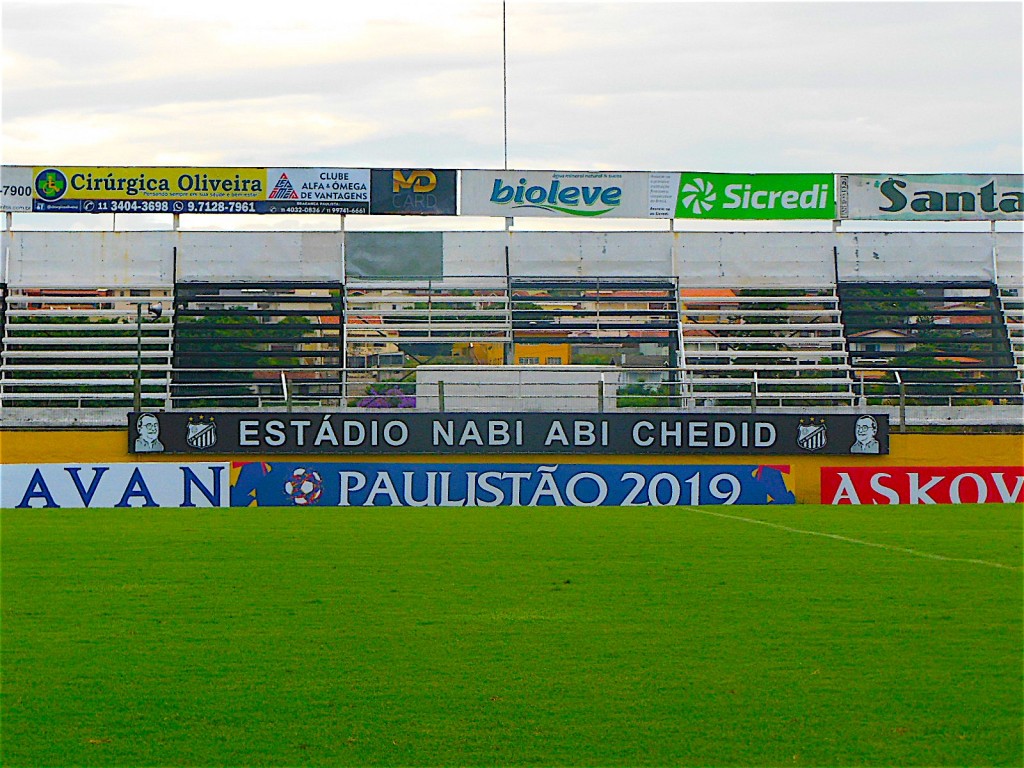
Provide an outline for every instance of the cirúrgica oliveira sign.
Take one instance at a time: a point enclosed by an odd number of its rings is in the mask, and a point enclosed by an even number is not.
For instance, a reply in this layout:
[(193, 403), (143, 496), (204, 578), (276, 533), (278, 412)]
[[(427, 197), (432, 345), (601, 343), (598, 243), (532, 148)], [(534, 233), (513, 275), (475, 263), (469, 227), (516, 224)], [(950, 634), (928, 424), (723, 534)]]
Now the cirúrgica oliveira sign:
[(439, 455), (583, 455), (737, 455), (766, 456), (812, 454), (843, 455), (869, 454), (882, 455), (889, 453), (889, 422), (885, 414), (626, 414), (582, 413), (560, 414), (518, 413), (497, 415), (478, 413), (335, 413), (148, 412), (129, 414), (129, 453), (388, 455), (420, 454)]

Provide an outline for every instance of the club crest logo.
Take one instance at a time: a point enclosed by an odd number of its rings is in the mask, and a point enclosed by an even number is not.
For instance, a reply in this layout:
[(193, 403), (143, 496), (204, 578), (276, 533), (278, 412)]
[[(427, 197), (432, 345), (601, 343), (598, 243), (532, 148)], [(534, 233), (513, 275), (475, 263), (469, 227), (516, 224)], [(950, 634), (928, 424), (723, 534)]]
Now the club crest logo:
[(824, 418), (809, 417), (800, 419), (798, 427), (797, 443), (800, 448), (809, 451), (818, 451), (825, 447), (828, 441), (827, 426)]
[(210, 448), (217, 443), (217, 429), (215, 419), (211, 416), (190, 416), (187, 425), (186, 443), (191, 447), (203, 450)]

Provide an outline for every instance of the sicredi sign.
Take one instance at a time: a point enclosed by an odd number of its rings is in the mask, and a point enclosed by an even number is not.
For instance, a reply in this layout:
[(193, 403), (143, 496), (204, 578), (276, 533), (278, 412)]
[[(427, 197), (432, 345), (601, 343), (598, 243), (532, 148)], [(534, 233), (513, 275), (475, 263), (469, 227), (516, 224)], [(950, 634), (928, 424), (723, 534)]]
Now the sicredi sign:
[(922, 221), (965, 221), (1022, 220), (1024, 207), (1024, 176), (1017, 174), (882, 174), (878, 175), (839, 175), (839, 217), (844, 219)]
[(648, 200), (648, 174), (643, 172), (540, 171), (463, 171), (461, 175), (461, 215), (513, 217), (530, 216), (600, 218), (647, 218), (651, 215)]
[(834, 181), (832, 174), (739, 174), (686, 172), (680, 174), (674, 217), (685, 219), (784, 220), (818, 219), (833, 220), (836, 215)]

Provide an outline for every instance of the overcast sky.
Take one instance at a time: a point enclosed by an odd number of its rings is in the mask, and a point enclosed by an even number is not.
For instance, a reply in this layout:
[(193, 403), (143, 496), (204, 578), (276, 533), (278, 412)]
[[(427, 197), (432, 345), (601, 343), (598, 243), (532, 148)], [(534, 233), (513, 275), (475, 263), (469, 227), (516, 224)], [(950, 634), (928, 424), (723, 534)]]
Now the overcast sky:
[[(526, 3), (507, 4), (508, 151), (510, 168), (775, 171), (1020, 172), (1022, 163), (1022, 3)], [(431, 166), (497, 168), (503, 167), (502, 7), (500, 2), (191, 2), (67, 2), (3, 0), (3, 163), (12, 164)]]
[[(1022, 7), (1021, 2), (645, 3), (512, 3), (506, 4), (509, 168), (650, 170), (872, 172), (1022, 172)], [(504, 164), (502, 8), (501, 2), (310, 2), (306, 0), (71, 2), (2, 0), (2, 162), (20, 165), (207, 165), (502, 168)]]

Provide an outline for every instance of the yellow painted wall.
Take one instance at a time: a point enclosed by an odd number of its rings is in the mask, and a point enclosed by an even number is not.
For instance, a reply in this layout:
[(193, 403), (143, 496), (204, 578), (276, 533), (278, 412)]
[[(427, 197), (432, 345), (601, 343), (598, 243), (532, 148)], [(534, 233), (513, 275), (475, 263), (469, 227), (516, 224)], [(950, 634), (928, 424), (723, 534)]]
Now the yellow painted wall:
[[(791, 466), (790, 485), (801, 503), (818, 503), (820, 499), (820, 468), (829, 466), (1024, 466), (1024, 435), (994, 435), (904, 434), (892, 433), (890, 437), (890, 455), (878, 457), (797, 455), (765, 458), (726, 455), (710, 456), (601, 456), (556, 457), (558, 462), (588, 464), (622, 464), (641, 463), (655, 465), (688, 464), (770, 464)], [(128, 452), (127, 430), (66, 431), (0, 430), (0, 463), (85, 463), (155, 461), (181, 461), (184, 456), (140, 457)], [(553, 463), (550, 455), (444, 457), (443, 462)], [(381, 456), (369, 455), (338, 457), (318, 455), (290, 457), (307, 461), (346, 460), (364, 462), (382, 461)], [(204, 454), (188, 456), (190, 460), (228, 461), (233, 460), (257, 460), (258, 456)], [(388, 458), (397, 463), (430, 462), (436, 458), (419, 454)]]
[(571, 345), (567, 343), (516, 343), (513, 349), (513, 364), (520, 364), (520, 359), (526, 357), (534, 357), (539, 359), (541, 365), (546, 365), (549, 358), (559, 358), (559, 365), (569, 365), (571, 357)]

